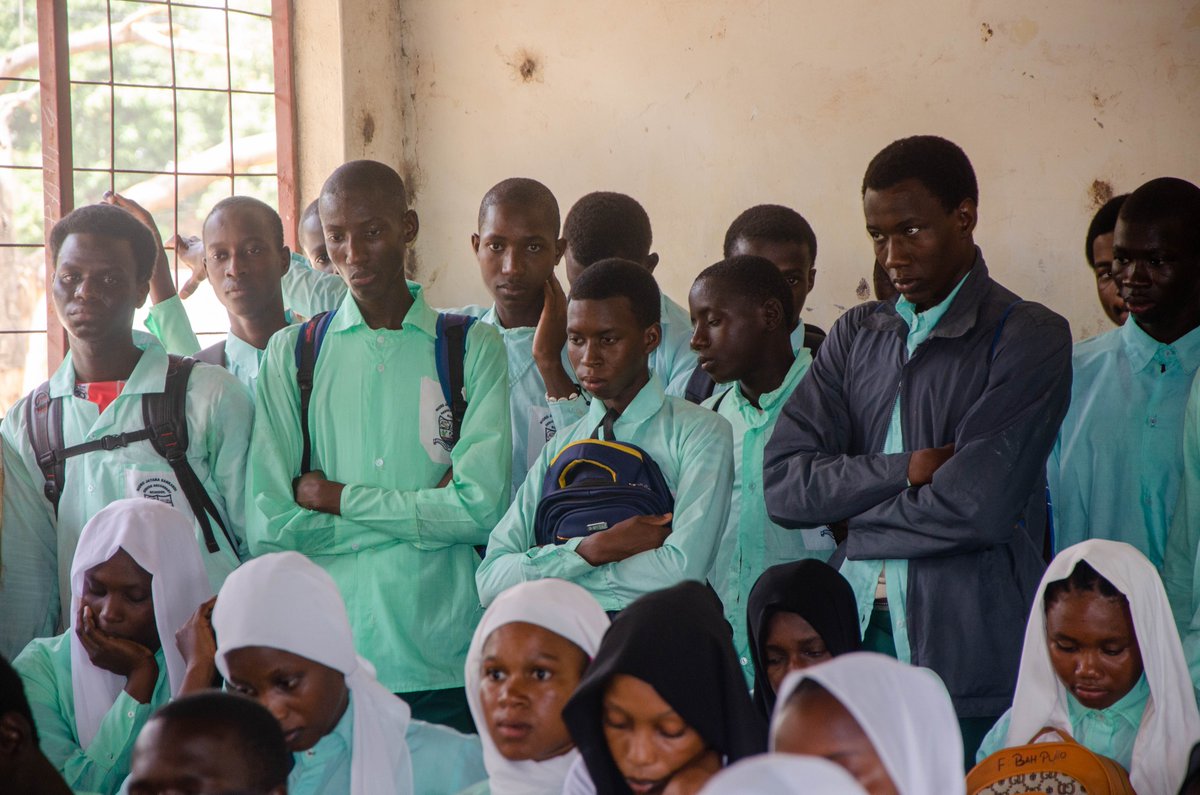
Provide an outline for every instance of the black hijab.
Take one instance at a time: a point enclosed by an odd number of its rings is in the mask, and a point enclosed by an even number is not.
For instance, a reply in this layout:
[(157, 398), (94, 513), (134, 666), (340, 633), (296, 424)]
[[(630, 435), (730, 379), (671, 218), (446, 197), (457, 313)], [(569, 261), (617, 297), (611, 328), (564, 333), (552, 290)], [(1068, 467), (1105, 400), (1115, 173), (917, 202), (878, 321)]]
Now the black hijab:
[(851, 586), (838, 571), (821, 561), (808, 559), (770, 567), (758, 579), (749, 595), (747, 603), (747, 623), (751, 654), (755, 670), (754, 701), (762, 716), (769, 719), (775, 703), (775, 696), (767, 677), (765, 661), (765, 644), (770, 618), (779, 611), (795, 613), (805, 619), (823, 639), (833, 657), (861, 649), (861, 637), (856, 600)]
[(631, 792), (610, 753), (602, 726), (602, 703), (607, 684), (615, 674), (627, 674), (647, 682), (698, 734), (730, 763), (766, 751), (766, 725), (750, 700), (732, 643), (732, 633), (716, 594), (706, 585), (690, 581), (640, 597), (614, 619), (582, 681), (564, 709), (563, 718), (587, 766), (588, 772), (600, 795), (627, 795)]

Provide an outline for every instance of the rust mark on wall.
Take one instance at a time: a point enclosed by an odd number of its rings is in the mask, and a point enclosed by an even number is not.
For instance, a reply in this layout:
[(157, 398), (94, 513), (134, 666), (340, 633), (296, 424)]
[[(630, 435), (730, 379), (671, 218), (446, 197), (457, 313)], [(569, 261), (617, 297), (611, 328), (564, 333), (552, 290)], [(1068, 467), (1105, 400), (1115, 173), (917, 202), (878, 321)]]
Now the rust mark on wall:
[(871, 297), (870, 286), (865, 278), (861, 278), (859, 283), (855, 290), (855, 294), (860, 301), (868, 300)]
[(990, 24), (984, 21), (981, 25), (981, 38), (984, 43), (988, 42), (994, 35), (994, 30)]
[(365, 112), (363, 118), (361, 125), (361, 132), (364, 144), (369, 145), (373, 140), (375, 132), (375, 121), (371, 112)]
[(513, 70), (515, 78), (524, 83), (539, 82), (544, 82), (543, 64), (539, 55), (524, 48), (520, 48), (511, 56), (503, 56), (505, 64)]
[(1098, 208), (1108, 202), (1114, 195), (1114, 190), (1111, 184), (1107, 180), (1095, 179), (1088, 190), (1089, 200), (1093, 208)]

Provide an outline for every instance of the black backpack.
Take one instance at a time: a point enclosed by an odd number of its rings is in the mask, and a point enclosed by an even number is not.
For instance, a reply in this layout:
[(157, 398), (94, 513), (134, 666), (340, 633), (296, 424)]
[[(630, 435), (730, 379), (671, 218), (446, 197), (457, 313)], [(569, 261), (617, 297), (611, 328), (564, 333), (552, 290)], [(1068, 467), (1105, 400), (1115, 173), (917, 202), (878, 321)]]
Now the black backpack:
[(188, 433), (186, 418), (186, 396), (188, 380), (196, 360), (169, 354), (164, 392), (142, 395), (144, 429), (112, 435), (66, 448), (63, 433), (62, 398), (51, 398), (49, 382), (45, 382), (32, 392), (26, 407), (26, 420), (28, 437), (44, 479), (44, 494), (53, 507), (57, 518), (59, 503), (64, 487), (66, 462), (69, 458), (100, 450), (113, 450), (140, 441), (149, 441), (155, 450), (170, 465), (193, 512), (201, 527), (207, 550), (214, 554), (219, 548), (208, 517), (215, 519), (236, 555), (237, 547), (212, 500), (187, 459)]
[[(451, 449), (460, 437), (462, 423), (468, 405), (464, 393), (464, 368), (467, 333), (477, 318), (449, 313), (440, 313), (437, 320), (435, 350), (438, 375), (444, 398), (451, 411), (451, 424), (448, 442)], [(304, 474), (311, 471), (311, 441), (308, 418), (316, 363), (328, 328), (337, 310), (316, 314), (302, 325), (295, 344), (295, 357), (299, 395), (300, 421), (303, 443), (300, 473)]]

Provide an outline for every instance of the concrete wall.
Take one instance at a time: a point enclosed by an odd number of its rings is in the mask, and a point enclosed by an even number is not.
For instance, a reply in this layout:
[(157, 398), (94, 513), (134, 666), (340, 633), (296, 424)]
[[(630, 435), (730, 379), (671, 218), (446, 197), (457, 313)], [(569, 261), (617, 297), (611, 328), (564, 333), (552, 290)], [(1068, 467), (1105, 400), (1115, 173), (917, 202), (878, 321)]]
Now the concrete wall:
[[(818, 279), (805, 319), (827, 326), (846, 308), (865, 298), (873, 253), (863, 228), (859, 188), (865, 164), (888, 141), (914, 133), (939, 133), (961, 144), (975, 164), (981, 186), (979, 240), (994, 274), (1017, 291), (1067, 315), (1078, 338), (1106, 329), (1081, 252), (1090, 214), (1111, 191), (1126, 192), (1151, 177), (1169, 174), (1200, 182), (1200, 2), (1084, 0), (935, 3), (849, 0), (833, 4), (722, 0), (650, 0), (599, 3), (549, 0), (390, 0), (340, 0), (341, 59), (358, 67), (313, 69), (302, 62), (315, 56), (305, 37), (331, 34), (305, 25), (306, 14), (328, 14), (323, 0), (297, 0), (297, 44), (303, 196), (313, 197), (338, 154), (404, 161), (423, 223), (417, 249), (419, 276), (442, 306), (486, 299), (468, 244), (481, 194), (498, 180), (515, 175), (537, 177), (555, 190), (564, 212), (577, 197), (595, 188), (624, 191), (643, 201), (653, 222), (661, 286), (682, 303), (695, 272), (718, 259), (724, 230), (736, 214), (751, 204), (774, 201), (798, 208), (819, 235)], [(371, 141), (362, 134), (363, 111), (402, 121), (376, 124)]]

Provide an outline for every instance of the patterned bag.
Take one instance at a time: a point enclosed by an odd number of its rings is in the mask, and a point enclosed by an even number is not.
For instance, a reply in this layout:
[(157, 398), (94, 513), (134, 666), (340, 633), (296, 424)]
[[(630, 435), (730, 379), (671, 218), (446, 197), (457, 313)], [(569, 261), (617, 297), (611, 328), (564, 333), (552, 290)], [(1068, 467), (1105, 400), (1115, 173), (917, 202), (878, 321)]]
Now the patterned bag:
[[(967, 778), (967, 795), (1136, 795), (1127, 773), (1121, 765), (1113, 760), (1095, 753), (1077, 742), (1064, 730), (1048, 727), (1043, 729), (1026, 745), (1002, 749), (984, 759), (971, 770)], [(1038, 743), (1038, 739), (1050, 733), (1058, 734), (1062, 741)]]

